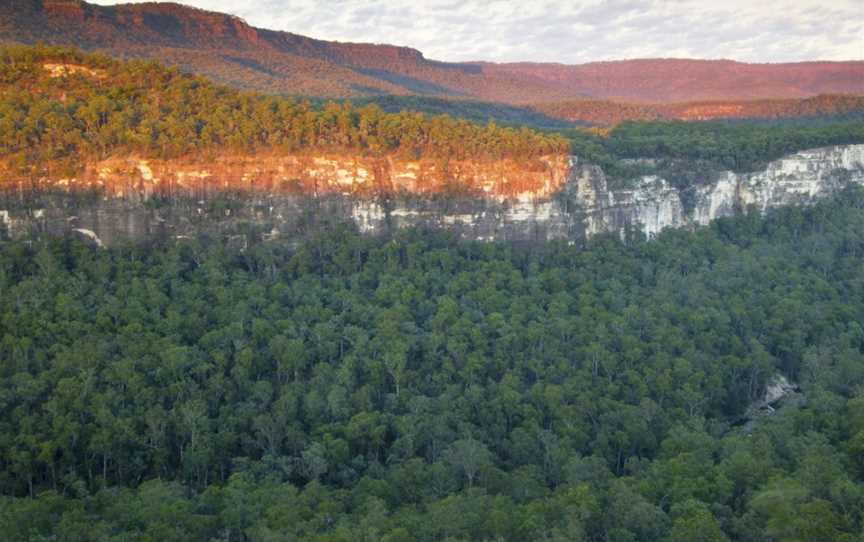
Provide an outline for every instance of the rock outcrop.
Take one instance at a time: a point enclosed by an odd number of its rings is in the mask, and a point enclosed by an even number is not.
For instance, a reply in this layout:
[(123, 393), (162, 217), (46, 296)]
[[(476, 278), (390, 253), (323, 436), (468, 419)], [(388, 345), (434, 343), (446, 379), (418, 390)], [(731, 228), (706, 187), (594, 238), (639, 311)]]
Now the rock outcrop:
[(797, 384), (788, 380), (784, 375), (777, 373), (768, 380), (765, 390), (761, 398), (750, 405), (742, 418), (733, 425), (740, 426), (745, 434), (751, 434), (759, 424), (767, 418), (785, 410), (793, 410), (806, 404), (806, 398)]
[(789, 155), (768, 164), (765, 170), (748, 173), (720, 172), (711, 179), (683, 192), (674, 188), (665, 179), (649, 176), (638, 179), (633, 188), (628, 190), (609, 190), (605, 177), (597, 168), (584, 169), (575, 176), (579, 189), (577, 201), (587, 201), (588, 235), (637, 227), (650, 236), (665, 228), (707, 224), (717, 218), (733, 215), (739, 209), (754, 208), (763, 213), (768, 209), (786, 205), (805, 204), (838, 191), (850, 184), (864, 184), (864, 145), (847, 145), (807, 150)]
[[(749, 207), (762, 212), (778, 206), (809, 203), (853, 184), (864, 184), (864, 145), (847, 145), (801, 151), (770, 163), (763, 171), (748, 173), (722, 172), (682, 192), (665, 179), (655, 176), (640, 177), (625, 188), (613, 188), (600, 168), (575, 158), (546, 158), (529, 165), (504, 162), (435, 164), (398, 160), (316, 156), (294, 157), (222, 157), (217, 160), (180, 163), (126, 158), (91, 164), (77, 179), (47, 174), (35, 180), (0, 174), (0, 237), (15, 238), (44, 235), (80, 234), (108, 245), (160, 237), (180, 237), (201, 234), (269, 238), (301, 235), (327, 223), (349, 221), (370, 235), (407, 227), (446, 228), (469, 240), (535, 241), (558, 239), (579, 241), (597, 234), (640, 230), (651, 237), (665, 228), (699, 226)], [(454, 193), (451, 186), (471, 187), (471, 191)]]

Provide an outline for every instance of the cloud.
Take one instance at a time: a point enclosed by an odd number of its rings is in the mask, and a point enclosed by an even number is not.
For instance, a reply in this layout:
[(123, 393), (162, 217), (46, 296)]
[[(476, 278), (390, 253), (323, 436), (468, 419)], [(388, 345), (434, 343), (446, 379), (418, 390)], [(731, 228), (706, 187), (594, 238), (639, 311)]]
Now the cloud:
[[(297, 33), (321, 39), (361, 42), (388, 43), (419, 48), (427, 57), (442, 60), (538, 61), (572, 63), (629, 58), (683, 57), (724, 58), (753, 62), (782, 62), (806, 60), (864, 60), (864, 33), (860, 0), (833, 0), (829, 5), (822, 0), (725, 0), (721, 3), (709, 0), (390, 0), (381, 3), (368, 0), (244, 0), (183, 0), (187, 5), (239, 15), (254, 26)], [(116, 4), (114, 0), (89, 0), (101, 4)]]

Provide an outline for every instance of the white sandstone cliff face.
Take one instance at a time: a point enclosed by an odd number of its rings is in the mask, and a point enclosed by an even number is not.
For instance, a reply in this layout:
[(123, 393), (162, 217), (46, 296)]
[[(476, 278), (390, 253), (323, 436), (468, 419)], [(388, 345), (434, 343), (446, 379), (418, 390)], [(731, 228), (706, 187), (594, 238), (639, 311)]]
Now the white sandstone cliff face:
[(406, 227), (422, 223), (445, 227), (457, 225), (474, 229), (473, 238), (494, 239), (510, 238), (502, 232), (542, 228), (546, 239), (571, 238), (575, 232), (587, 237), (602, 233), (623, 233), (628, 229), (640, 230), (650, 238), (664, 229), (707, 224), (717, 218), (733, 215), (737, 210), (752, 207), (763, 213), (768, 209), (784, 205), (808, 203), (837, 191), (849, 184), (864, 184), (864, 144), (830, 147), (801, 151), (769, 163), (765, 170), (749, 173), (719, 172), (710, 182), (690, 189), (691, 209), (685, 209), (683, 194), (666, 180), (656, 176), (644, 176), (635, 181), (632, 188), (610, 190), (604, 171), (595, 165), (583, 164), (574, 156), (569, 162), (570, 174), (562, 192), (570, 197), (561, 199), (526, 194), (508, 202), (500, 201), (502, 208), (492, 213), (487, 209), (473, 213), (427, 208), (421, 210), (407, 206), (398, 206), (387, 213), (378, 203), (358, 202), (353, 205), (352, 217), (363, 232), (374, 232), (383, 228), (388, 216), (395, 227)]
[[(634, 190), (609, 192), (604, 196), (606, 180), (594, 184), (595, 194), (584, 189), (577, 192), (587, 204), (586, 208), (589, 214), (587, 233), (593, 234), (620, 229), (625, 226), (637, 226), (650, 236), (667, 227), (679, 227), (687, 225), (705, 225), (717, 218), (733, 215), (737, 209), (752, 207), (763, 213), (768, 209), (785, 205), (809, 203), (835, 192), (850, 184), (864, 184), (864, 145), (849, 145), (815, 149), (798, 152), (772, 162), (763, 171), (748, 173), (721, 172), (709, 183), (692, 189), (693, 210), (686, 212), (682, 204), (682, 195), (664, 180), (656, 177), (642, 177)], [(581, 186), (586, 184), (582, 173), (571, 180)]]
[[(208, 198), (219, 196), (219, 187), (191, 191), (195, 198), (173, 200), (165, 207), (146, 207), (147, 191), (161, 185), (166, 175), (156, 163), (121, 164), (131, 180), (113, 170), (104, 180), (114, 188), (95, 200), (71, 204), (62, 197), (37, 199), (26, 203), (16, 191), (0, 199), (0, 237), (91, 232), (106, 245), (161, 235), (179, 237), (192, 236), (203, 231), (231, 234), (242, 224), (257, 224), (271, 232), (268, 238), (288, 237), (304, 229), (309, 217), (353, 221), (361, 232), (373, 234), (411, 226), (451, 229), (465, 239), (532, 241), (563, 239), (574, 241), (602, 233), (623, 233), (635, 228), (652, 237), (667, 227), (691, 227), (734, 214), (739, 209), (754, 208), (761, 212), (783, 205), (809, 203), (852, 184), (864, 184), (864, 145), (846, 145), (801, 151), (770, 163), (763, 171), (739, 174), (725, 171), (714, 175), (711, 180), (682, 193), (663, 178), (649, 175), (636, 180), (629, 189), (612, 189), (599, 166), (581, 163), (575, 156), (561, 165), (559, 177), (540, 170), (526, 173), (526, 179), (507, 177), (519, 172), (504, 168), (493, 176), (499, 181), (522, 185), (529, 176), (533, 191), (512, 190), (508, 196), (492, 195), (437, 199), (433, 197), (394, 198), (387, 202), (360, 194), (342, 194), (342, 186), (349, 178), (355, 188), (370, 171), (358, 165), (309, 160), (307, 165), (285, 161), (254, 164), (261, 172), (273, 170), (265, 182), (249, 177), (249, 164), (222, 164), (223, 169), (237, 168), (236, 182), (245, 185), (263, 184), (263, 189), (233, 201), (231, 212), (217, 212)], [(331, 196), (311, 205), (309, 196), (294, 196), (266, 190), (288, 173), (291, 166), (334, 186)], [(172, 173), (172, 187), (205, 186), (210, 181), (206, 171), (192, 168)], [(391, 177), (404, 184), (415, 170), (391, 168)], [(461, 173), (477, 180), (474, 171)]]
[(725, 171), (717, 181), (697, 190), (696, 203), (691, 222), (703, 225), (716, 218), (733, 215), (736, 208), (754, 207), (764, 213), (767, 209), (784, 205), (807, 203), (841, 189), (848, 184), (864, 184), (864, 145), (848, 145), (801, 151), (770, 163), (764, 171), (740, 174)]
[[(638, 179), (632, 189), (610, 191), (604, 174), (596, 168), (579, 174), (578, 181), (581, 187), (577, 192), (577, 203), (586, 213), (586, 226), (585, 231), (587, 236), (610, 232), (623, 233), (627, 228), (639, 229), (651, 237), (667, 227), (679, 227), (686, 224), (680, 194), (666, 180), (656, 176), (646, 176)], [(593, 184), (586, 180), (586, 174), (598, 178)], [(591, 194), (591, 185), (597, 193)]]

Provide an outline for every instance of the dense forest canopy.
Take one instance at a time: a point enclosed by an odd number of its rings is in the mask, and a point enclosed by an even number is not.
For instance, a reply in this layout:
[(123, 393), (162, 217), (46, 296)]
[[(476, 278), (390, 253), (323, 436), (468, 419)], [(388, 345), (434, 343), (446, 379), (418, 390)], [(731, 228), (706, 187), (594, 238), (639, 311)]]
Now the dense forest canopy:
[[(798, 151), (826, 146), (864, 143), (864, 121), (859, 114), (821, 119), (726, 121), (629, 121), (621, 123), (604, 135), (570, 129), (561, 132), (570, 139), (572, 153), (601, 166), (613, 179), (626, 180), (638, 175), (655, 174), (665, 177), (680, 189), (710, 180), (713, 172), (725, 170), (740, 172), (756, 171), (765, 167), (768, 162)], [(650, 164), (640, 163), (634, 164), (631, 159), (653, 158)]]
[[(416, 111), (431, 115), (446, 114), (450, 116), (462, 118), (478, 124), (486, 124), (491, 121), (502, 125), (514, 127), (525, 126), (538, 130), (552, 131), (591, 126), (587, 122), (565, 120), (548, 116), (527, 106), (519, 106), (461, 98), (446, 98), (419, 96), (382, 95), (378, 96), (351, 98), (350, 102), (355, 105), (375, 104), (387, 112), (396, 113), (406, 110)], [(322, 107), (329, 99), (310, 97), (310, 102), (315, 106)]]
[[(864, 523), (864, 192), (856, 190), (815, 206), (721, 220), (697, 232), (669, 231), (652, 241), (601, 236), (582, 248), (559, 243), (520, 248), (504, 244), (460, 243), (443, 234), (406, 232), (391, 240), (367, 239), (344, 227), (295, 246), (274, 241), (239, 251), (202, 240), (102, 250), (69, 240), (0, 244), (0, 538), (7, 540), (263, 541), (286, 540), (693, 542), (862, 541)], [(777, 373), (798, 384), (804, 400), (778, 407), (775, 415), (743, 423)]]
[[(371, 153), (397, 153), (416, 158), (422, 157), (453, 159), (528, 159), (567, 152), (567, 142), (561, 136), (528, 130), (500, 127), (492, 123), (482, 126), (444, 115), (431, 117), (408, 111), (388, 115), (375, 105), (356, 108), (347, 103), (330, 102), (316, 111), (308, 103), (282, 97), (272, 97), (216, 86), (206, 80), (146, 61), (119, 62), (62, 48), (12, 48), (0, 49), (0, 155), (14, 156), (25, 165), (47, 160), (79, 161), (121, 152), (137, 152), (159, 157), (172, 157), (231, 149), (244, 152), (267, 150), (294, 152), (308, 150)], [(46, 65), (60, 65), (61, 76), (46, 69)]]

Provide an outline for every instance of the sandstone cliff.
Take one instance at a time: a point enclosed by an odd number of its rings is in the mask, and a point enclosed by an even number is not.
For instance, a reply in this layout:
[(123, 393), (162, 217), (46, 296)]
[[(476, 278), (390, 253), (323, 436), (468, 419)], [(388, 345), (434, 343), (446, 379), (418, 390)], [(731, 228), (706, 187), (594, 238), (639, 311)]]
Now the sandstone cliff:
[[(504, 161), (480, 163), (448, 163), (414, 162), (392, 158), (350, 158), (334, 156), (233, 157), (183, 162), (148, 161), (130, 157), (91, 164), (75, 178), (48, 173), (25, 179), (8, 171), (0, 174), (0, 236), (11, 238), (75, 232), (100, 243), (113, 244), (159, 237), (183, 237), (205, 233), (210, 235), (267, 238), (297, 236), (328, 223), (349, 221), (364, 233), (375, 234), (413, 226), (451, 229), (466, 239), (524, 241), (559, 239), (578, 241), (600, 233), (638, 229), (651, 236), (668, 227), (692, 227), (749, 207), (763, 212), (776, 206), (807, 203), (853, 184), (864, 184), (864, 144), (805, 150), (770, 163), (764, 170), (750, 173), (721, 172), (682, 192), (658, 176), (637, 178), (628, 189), (612, 189), (602, 169), (573, 157), (544, 159), (528, 165)], [(460, 192), (453, 187), (472, 187)]]

